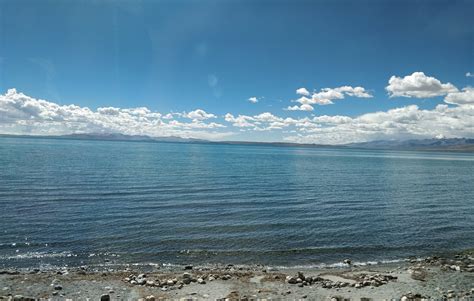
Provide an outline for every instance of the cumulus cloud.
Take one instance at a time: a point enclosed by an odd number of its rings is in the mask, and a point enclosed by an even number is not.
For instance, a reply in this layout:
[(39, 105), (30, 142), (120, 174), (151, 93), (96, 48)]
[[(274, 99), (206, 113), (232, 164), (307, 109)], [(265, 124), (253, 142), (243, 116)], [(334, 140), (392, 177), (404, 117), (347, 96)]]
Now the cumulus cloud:
[(310, 94), (310, 93), (306, 88), (302, 87), (303, 88), (300, 88), (296, 90), (296, 94), (305, 96), (309, 96)]
[(304, 88), (297, 89), (296, 93), (303, 96), (293, 101), (300, 103), (300, 105), (290, 106), (285, 109), (293, 111), (297, 110), (304, 111), (310, 111), (314, 110), (313, 105), (327, 105), (334, 104), (334, 100), (342, 100), (347, 96), (361, 98), (369, 98), (373, 97), (365, 88), (357, 86), (358, 87), (346, 86), (343, 86), (335, 88), (323, 88), (318, 92), (314, 92), (311, 96), (308, 90)]
[(332, 116), (324, 115), (311, 118), (285, 118), (266, 113), (252, 116), (242, 115), (235, 117), (231, 114), (226, 115), (226, 120), (233, 123), (233, 127), (241, 127), (245, 131), (267, 131), (284, 130), (288, 135), (283, 136), (283, 140), (300, 143), (339, 144), (385, 139), (417, 139), (439, 137), (474, 137), (474, 99), (473, 95), (474, 89), (466, 86), (462, 91), (448, 94), (445, 101), (455, 105), (439, 104), (434, 109), (428, 110), (422, 109), (415, 105), (411, 105), (384, 111), (369, 113), (354, 117), (339, 115)]
[(254, 96), (255, 97), (250, 97), (248, 100), (249, 102), (254, 103), (256, 103), (260, 100), (258, 98)]
[(427, 76), (422, 72), (414, 72), (413, 74), (402, 77), (392, 76), (389, 80), (389, 85), (385, 87), (390, 97), (427, 98), (446, 95), (447, 94), (457, 92), (458, 90), (452, 83), (443, 83), (439, 80), (433, 77)]
[(468, 72), (464, 75), (467, 77), (474, 77), (474, 73)]
[(298, 105), (290, 106), (287, 107), (286, 110), (291, 111), (313, 111), (314, 109), (314, 107), (308, 104), (304, 103), (299, 106)]
[(474, 88), (472, 87), (466, 87), (461, 90), (463, 91), (450, 93), (444, 98), (445, 103), (460, 105), (470, 104), (474, 105)]
[[(144, 107), (130, 108), (102, 107), (95, 110), (75, 105), (60, 105), (50, 101), (32, 98), (12, 89), (0, 97), (0, 133), (15, 134), (23, 134), (54, 135), (76, 133), (119, 133), (132, 135), (173, 136), (218, 140), (224, 140), (228, 137), (243, 132), (267, 137), (267, 132), (271, 132), (282, 140), (303, 143), (338, 144), (384, 139), (413, 139), (439, 137), (465, 137), (474, 138), (474, 87), (465, 87), (464, 89), (446, 93), (443, 104), (439, 104), (433, 109), (423, 109), (415, 105), (409, 105), (385, 111), (368, 113), (357, 116), (325, 115), (297, 118), (278, 116), (270, 112), (253, 115), (247, 115), (228, 113), (221, 117), (200, 109), (188, 112), (163, 114)], [(324, 89), (314, 93), (323, 99), (333, 101), (351, 94), (366, 98), (370, 94), (363, 88), (343, 86), (335, 89)], [(287, 110), (312, 110), (315, 103), (312, 97), (302, 96), (297, 105), (288, 107)]]
[[(217, 123), (207, 123), (203, 120), (217, 117), (200, 109), (183, 114), (175, 113), (162, 115), (158, 112), (153, 112), (146, 107), (130, 108), (102, 107), (94, 111), (88, 108), (74, 105), (60, 105), (50, 101), (32, 98), (13, 89), (9, 89), (6, 94), (0, 96), (0, 133), (17, 134), (56, 135), (75, 133), (120, 133), (132, 135), (167, 136), (176, 136), (188, 138), (222, 139), (232, 133), (221, 131), (227, 126)], [(191, 123), (175, 118), (191, 118)]]
[(209, 113), (208, 113), (201, 109), (197, 109), (188, 113), (185, 113), (182, 115), (190, 119), (197, 120), (204, 120), (212, 118), (216, 118), (216, 115)]

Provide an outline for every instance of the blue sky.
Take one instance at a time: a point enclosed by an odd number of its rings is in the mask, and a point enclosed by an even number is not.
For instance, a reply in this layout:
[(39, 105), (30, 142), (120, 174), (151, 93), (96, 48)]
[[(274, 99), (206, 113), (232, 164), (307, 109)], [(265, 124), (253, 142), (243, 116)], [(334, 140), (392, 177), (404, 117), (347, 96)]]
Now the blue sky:
[[(199, 109), (215, 116), (212, 121), (226, 126), (215, 130), (228, 133), (227, 139), (260, 140), (286, 140), (292, 130), (303, 135), (308, 133), (294, 128), (253, 130), (251, 126), (237, 127), (225, 123), (224, 114), (251, 116), (268, 113), (281, 118), (298, 119), (340, 115), (355, 118), (364, 114), (417, 105), (418, 110), (434, 110), (455, 89), (438, 92), (428, 97), (414, 93), (388, 95), (387, 86), (391, 76), (403, 78), (419, 71), (443, 84), (451, 83), (459, 91), (472, 85), (474, 78), (465, 74), (474, 72), (474, 32), (472, 24), (474, 2), (468, 1), (76, 1), (7, 1), (0, 2), (0, 93), (15, 88), (19, 93), (60, 105), (75, 105), (96, 110), (101, 107), (129, 108), (146, 107), (152, 112), (189, 112)], [(370, 97), (353, 97), (350, 93), (329, 105), (312, 105), (313, 111), (288, 111), (288, 107), (298, 105), (296, 89), (304, 87), (312, 94), (325, 88), (334, 89), (341, 86), (362, 87)], [(444, 136), (469, 135), (469, 129), (457, 132), (438, 132)], [(420, 134), (406, 131), (393, 137), (412, 137)], [(388, 136), (382, 133), (365, 137), (358, 140)], [(329, 139), (300, 140), (318, 142), (333, 141)], [(36, 124), (29, 127), (30, 133), (41, 126)], [(256, 96), (258, 103), (247, 101)]]

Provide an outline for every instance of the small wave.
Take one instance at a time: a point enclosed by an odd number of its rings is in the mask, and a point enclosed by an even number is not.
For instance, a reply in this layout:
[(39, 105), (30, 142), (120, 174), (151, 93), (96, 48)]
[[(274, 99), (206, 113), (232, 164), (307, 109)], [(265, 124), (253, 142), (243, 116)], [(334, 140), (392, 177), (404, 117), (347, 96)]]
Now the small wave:
[(5, 260), (15, 260), (30, 259), (51, 258), (73, 257), (77, 257), (77, 255), (70, 252), (51, 253), (41, 252), (29, 252), (25, 253), (12, 255), (8, 255), (0, 256), (0, 259)]
[(282, 269), (314, 269), (337, 268), (346, 268), (351, 266), (366, 266), (384, 264), (390, 264), (394, 263), (405, 262), (409, 259), (388, 259), (386, 260), (372, 261), (358, 262), (354, 262), (350, 265), (346, 263), (342, 262), (328, 263), (313, 264), (303, 265), (282, 266), (282, 265), (278, 266), (274, 266), (275, 268)]

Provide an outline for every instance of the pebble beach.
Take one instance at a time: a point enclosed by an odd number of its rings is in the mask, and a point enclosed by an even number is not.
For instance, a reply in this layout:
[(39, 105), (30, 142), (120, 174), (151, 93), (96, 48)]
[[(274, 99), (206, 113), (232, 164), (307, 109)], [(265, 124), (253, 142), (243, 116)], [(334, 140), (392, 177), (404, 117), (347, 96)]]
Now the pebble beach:
[(0, 271), (0, 300), (148, 300), (269, 300), (393, 300), (474, 300), (474, 251), (470, 250), (448, 256), (435, 256), (424, 258), (413, 258), (402, 262), (394, 263), (361, 265), (355, 264), (349, 259), (344, 259), (344, 265), (338, 268), (280, 268), (258, 265), (223, 265), (201, 266), (186, 265), (180, 266), (125, 266), (120, 268), (85, 266), (67, 268), (7, 270)]

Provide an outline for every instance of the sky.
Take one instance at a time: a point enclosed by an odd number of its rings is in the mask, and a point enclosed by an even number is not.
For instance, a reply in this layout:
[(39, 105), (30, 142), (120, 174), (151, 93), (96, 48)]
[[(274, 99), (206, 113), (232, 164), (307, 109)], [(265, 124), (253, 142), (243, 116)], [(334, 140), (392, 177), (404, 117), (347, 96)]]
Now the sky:
[(119, 133), (132, 135), (169, 136), (215, 140), (280, 141), (304, 143), (337, 144), (376, 140), (466, 137), (474, 138), (474, 2), (453, 0), (441, 1), (305, 1), (301, 0), (211, 1), (180, 0), (174, 1), (66, 1), (0, 0), (0, 134), (58, 135), (74, 133)]

